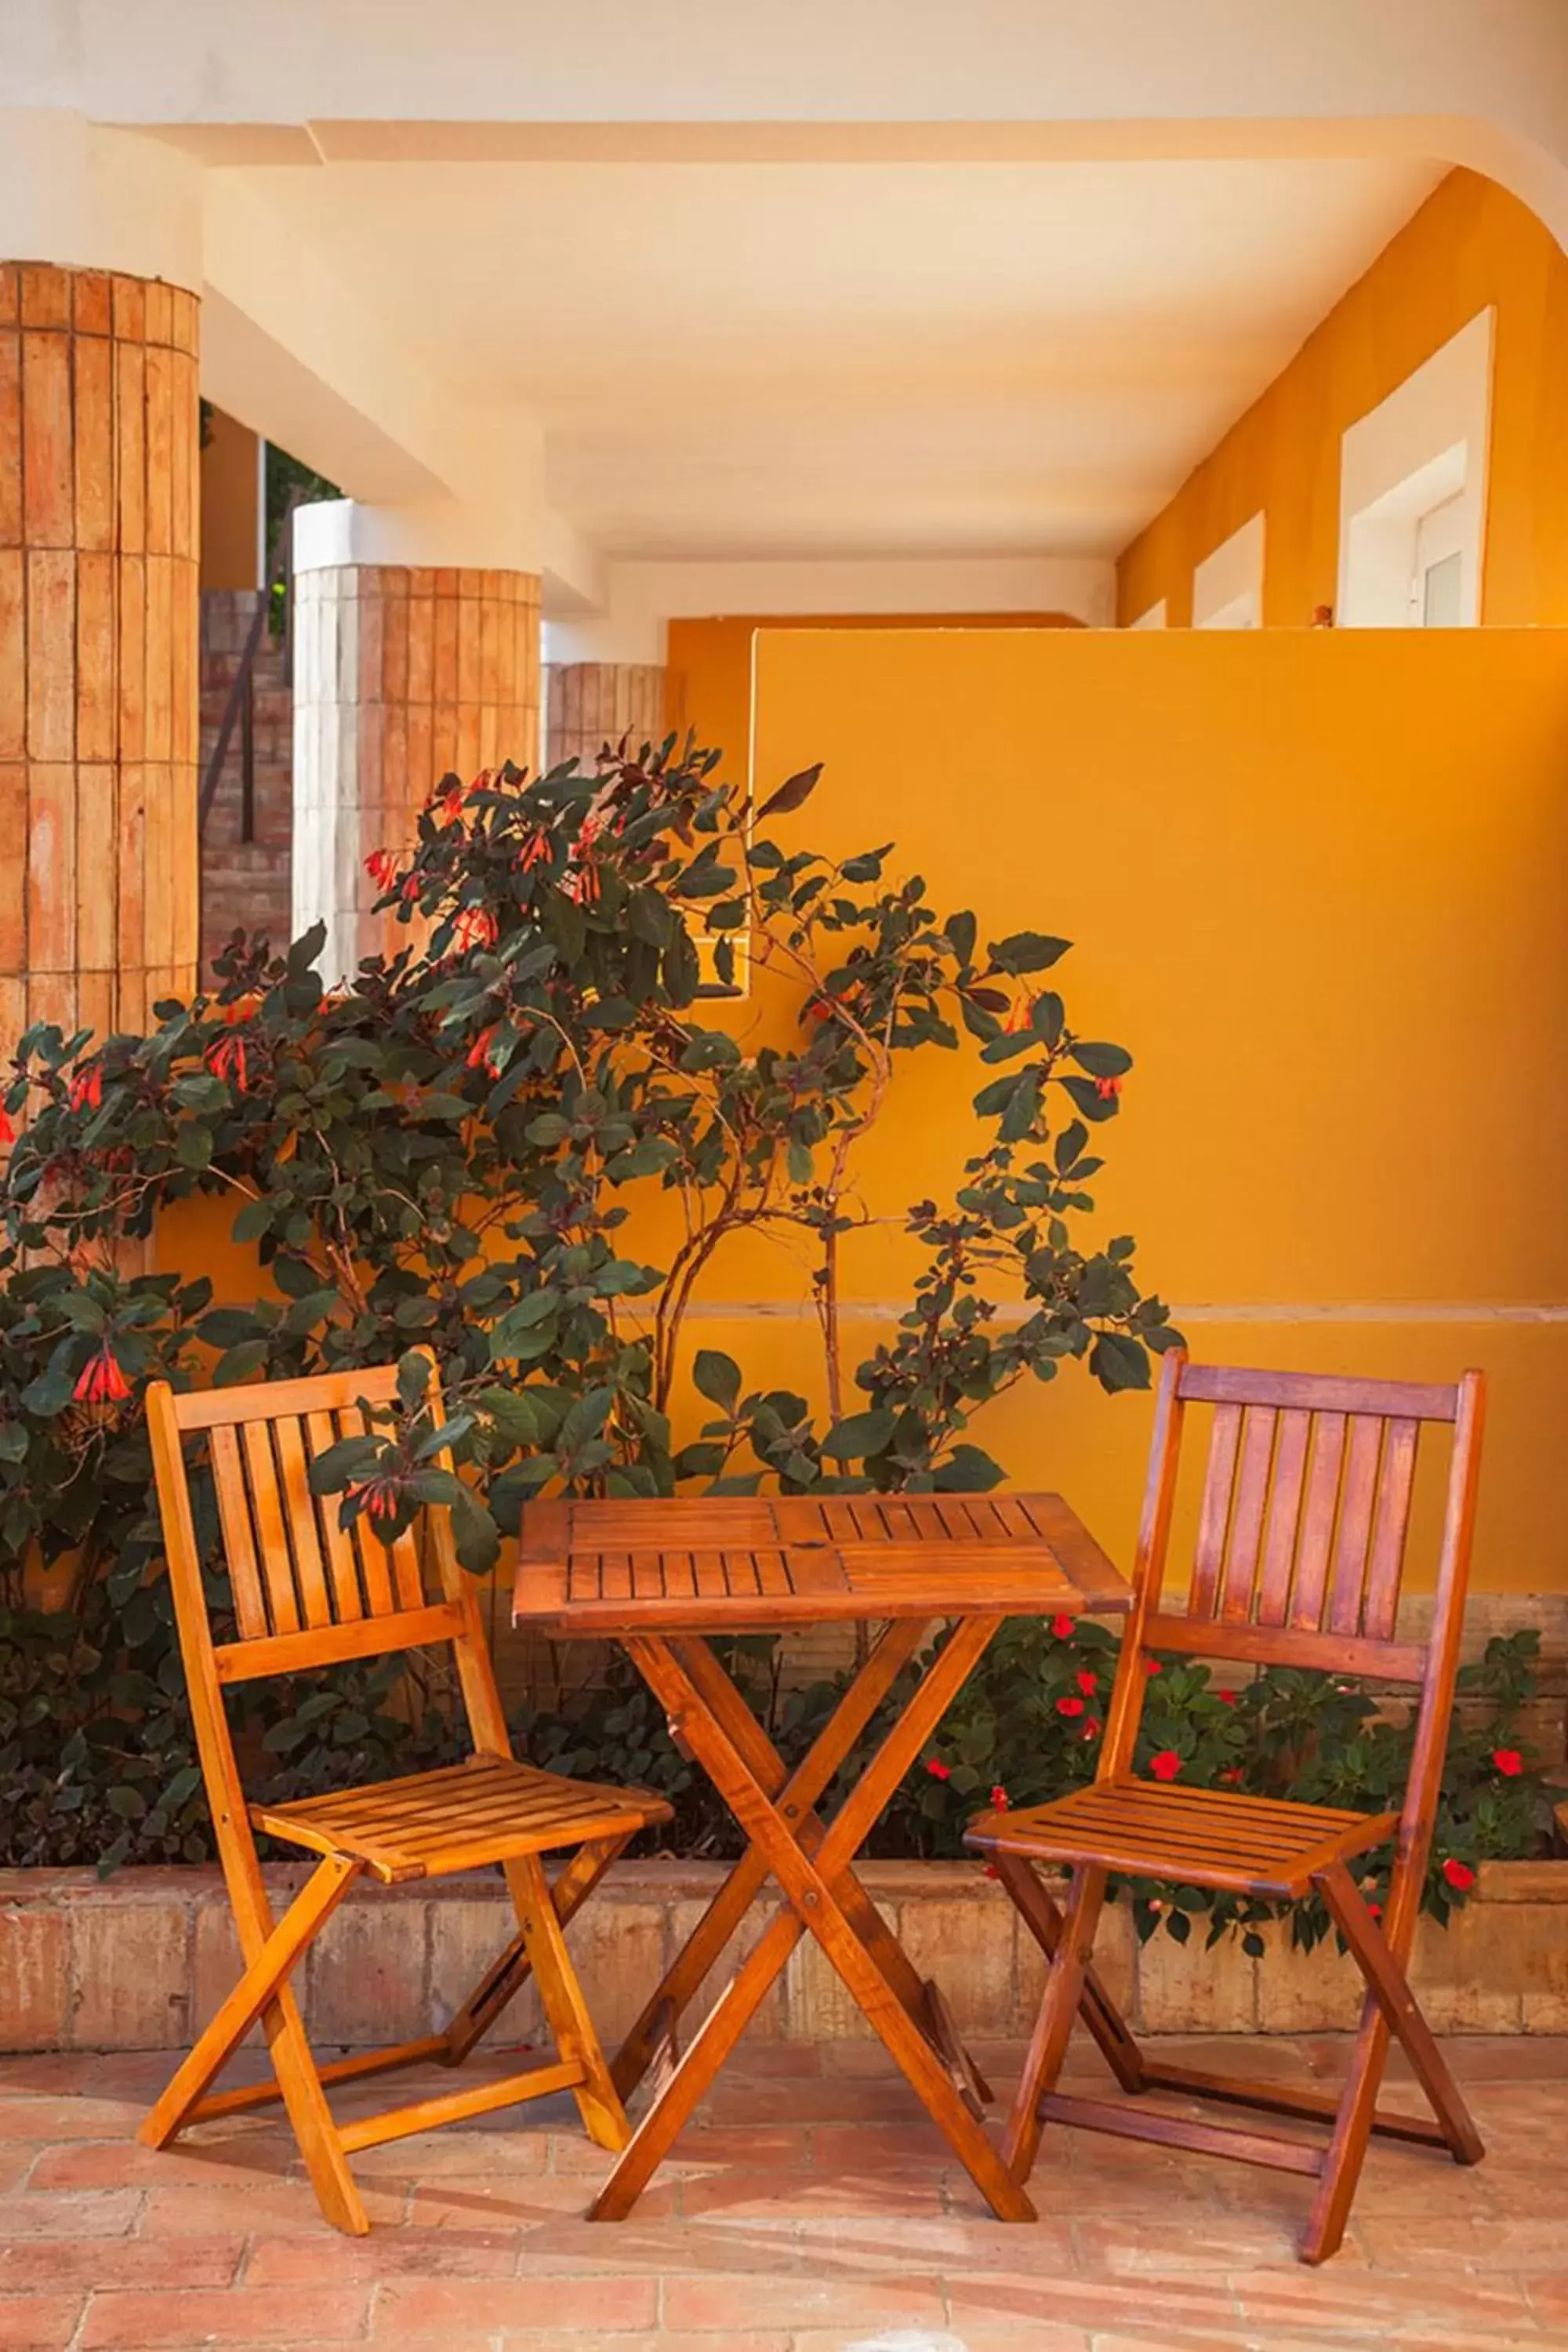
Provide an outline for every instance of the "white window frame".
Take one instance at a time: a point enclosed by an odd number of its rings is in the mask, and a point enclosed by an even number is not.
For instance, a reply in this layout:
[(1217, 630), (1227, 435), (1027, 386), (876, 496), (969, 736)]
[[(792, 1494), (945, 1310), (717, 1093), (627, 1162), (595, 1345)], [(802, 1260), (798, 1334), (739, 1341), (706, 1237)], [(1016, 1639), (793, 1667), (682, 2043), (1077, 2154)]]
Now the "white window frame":
[(1194, 568), (1193, 626), (1212, 629), (1258, 628), (1261, 625), (1265, 550), (1265, 516), (1259, 509)]

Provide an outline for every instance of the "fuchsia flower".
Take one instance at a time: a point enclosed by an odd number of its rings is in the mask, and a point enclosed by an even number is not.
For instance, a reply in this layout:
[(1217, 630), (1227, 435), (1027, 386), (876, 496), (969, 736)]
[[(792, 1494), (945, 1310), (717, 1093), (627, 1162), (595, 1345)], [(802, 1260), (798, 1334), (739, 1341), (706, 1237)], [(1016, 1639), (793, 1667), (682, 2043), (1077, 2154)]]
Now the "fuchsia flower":
[(1086, 1743), (1090, 1742), (1099, 1736), (1102, 1728), (1100, 1719), (1090, 1717), (1084, 1726), (1081, 1737)]
[(1492, 1752), (1490, 1761), (1498, 1772), (1507, 1778), (1520, 1777), (1523, 1768), (1522, 1755), (1520, 1750), (1500, 1748)]
[(386, 890), (396, 880), (398, 868), (395, 855), (385, 847), (373, 851), (364, 861), (365, 869), (379, 889)]
[(1224, 1706), (1234, 1706), (1237, 1703), (1237, 1697), (1235, 1692), (1228, 1689), (1221, 1689), (1215, 1694), (1218, 1699)]
[(16, 1140), (16, 1129), (13, 1122), (4, 1107), (0, 1105), (0, 1146), (11, 1144)]
[(75, 1401), (88, 1403), (118, 1402), (131, 1396), (131, 1389), (107, 1336), (96, 1353), (91, 1357), (76, 1382), (73, 1391)]
[(951, 1778), (951, 1768), (939, 1758), (933, 1756), (925, 1760), (925, 1769), (929, 1776), (940, 1781), (945, 1781)]
[(464, 951), (477, 945), (489, 946), (494, 944), (498, 932), (496, 918), (490, 910), (483, 907), (470, 906), (460, 909), (454, 919), (453, 941), (456, 950)]
[(1150, 1760), (1150, 1770), (1156, 1779), (1167, 1782), (1173, 1780), (1181, 1771), (1182, 1760), (1178, 1753), (1171, 1748), (1154, 1754)]
[(1445, 1859), (1441, 1864), (1442, 1874), (1448, 1885), (1457, 1891), (1467, 1892), (1476, 1885), (1476, 1873), (1469, 1865), (1451, 1856)]
[(1069, 1640), (1075, 1632), (1075, 1620), (1068, 1614), (1059, 1614), (1053, 1619), (1050, 1629), (1054, 1636), (1059, 1640)]
[(1076, 1678), (1078, 1689), (1085, 1697), (1090, 1697), (1095, 1695), (1098, 1685), (1098, 1677), (1093, 1671), (1088, 1669), (1079, 1670)]
[(1081, 1696), (1069, 1695), (1058, 1699), (1055, 1711), (1066, 1717), (1074, 1718), (1083, 1715), (1085, 1703)]
[(1121, 1096), (1122, 1081), (1117, 1077), (1101, 1077), (1095, 1080), (1096, 1094), (1103, 1101), (1114, 1100)]
[(78, 1113), (85, 1108), (96, 1109), (101, 1105), (102, 1088), (102, 1070), (95, 1060), (79, 1072), (70, 1082), (68, 1099), (70, 1109)]

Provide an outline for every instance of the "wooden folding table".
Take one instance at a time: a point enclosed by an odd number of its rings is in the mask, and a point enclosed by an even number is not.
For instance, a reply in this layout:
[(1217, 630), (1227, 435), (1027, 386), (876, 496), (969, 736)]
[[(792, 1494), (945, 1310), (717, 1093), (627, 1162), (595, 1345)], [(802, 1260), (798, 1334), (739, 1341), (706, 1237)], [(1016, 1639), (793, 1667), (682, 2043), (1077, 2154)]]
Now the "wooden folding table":
[[(956, 2040), (940, 1991), (921, 1980), (851, 1867), (873, 1827), (999, 1626), (1009, 1617), (1127, 1611), (1131, 1591), (1059, 1496), (561, 1499), (525, 1507), (513, 1619), (555, 1637), (612, 1637), (623, 1645), (664, 1707), (677, 1742), (703, 1769), (750, 1843), (622, 2047), (611, 2071), (623, 2100), (641, 2080), (771, 1874), (785, 1898), (658, 2091), (591, 2210), (593, 2219), (623, 2219), (672, 2145), (805, 1932), (812, 1933), (999, 2219), (1034, 2219), (1026, 2191), (1010, 2178), (979, 2118), (983, 2085)], [(710, 1644), (712, 1640), (826, 1622), (872, 1622), (882, 1630), (807, 1757), (788, 1768)], [(842, 1764), (937, 1620), (951, 1624), (897, 1719), (830, 1824), (816, 1810)]]

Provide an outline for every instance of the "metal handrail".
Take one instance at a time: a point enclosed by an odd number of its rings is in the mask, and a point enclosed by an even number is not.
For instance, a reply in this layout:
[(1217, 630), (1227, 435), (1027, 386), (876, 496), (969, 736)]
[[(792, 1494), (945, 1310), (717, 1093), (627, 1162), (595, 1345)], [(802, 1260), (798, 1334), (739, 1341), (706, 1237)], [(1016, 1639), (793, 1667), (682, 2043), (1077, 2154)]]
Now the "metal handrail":
[[(290, 492), (279, 523), (266, 580), (255, 611), (226, 704), (216, 740), (203, 778), (198, 802), (198, 839), (203, 835), (226, 761), (235, 730), (242, 710), (247, 708), (254, 667), (276, 587), (291, 585), (291, 521), (294, 511), (304, 501), (300, 489)], [(285, 650), (291, 669), (291, 619), (285, 606)]]

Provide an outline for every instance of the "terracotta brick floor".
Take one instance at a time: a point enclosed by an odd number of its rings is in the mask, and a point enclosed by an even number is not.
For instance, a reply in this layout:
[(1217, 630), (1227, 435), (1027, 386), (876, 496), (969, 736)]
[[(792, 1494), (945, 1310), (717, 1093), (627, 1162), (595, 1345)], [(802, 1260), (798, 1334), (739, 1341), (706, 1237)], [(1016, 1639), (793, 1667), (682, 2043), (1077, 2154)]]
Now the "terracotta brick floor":
[[(1424, 2151), (1373, 2148), (1343, 2254), (1317, 2273), (1291, 2258), (1306, 2187), (1300, 2179), (1057, 2131), (1034, 2178), (1040, 2224), (1025, 2229), (991, 2222), (874, 2044), (744, 2048), (632, 2221), (615, 2228), (586, 2225), (581, 2212), (602, 2164), (560, 2102), (369, 2151), (355, 2161), (375, 2226), (368, 2240), (348, 2242), (321, 2224), (285, 2131), (256, 2117), (207, 2126), (166, 2156), (142, 2151), (130, 2135), (168, 2062), (148, 2057), (0, 2059), (0, 2346), (11, 2352), (135, 2352), (135, 2347), (403, 2346), (426, 2352), (1131, 2352), (1131, 2347), (1415, 2346), (1461, 2352), (1568, 2345), (1568, 2041), (1466, 2039), (1448, 2045), (1489, 2145), (1486, 2162), (1468, 2171)], [(1331, 2075), (1342, 2053), (1329, 2041), (1179, 2045), (1189, 2059)], [(1017, 2053), (983, 2049), (982, 2061), (1005, 2083)]]

